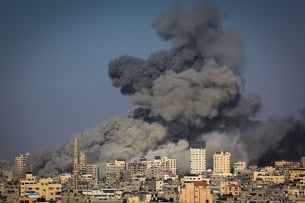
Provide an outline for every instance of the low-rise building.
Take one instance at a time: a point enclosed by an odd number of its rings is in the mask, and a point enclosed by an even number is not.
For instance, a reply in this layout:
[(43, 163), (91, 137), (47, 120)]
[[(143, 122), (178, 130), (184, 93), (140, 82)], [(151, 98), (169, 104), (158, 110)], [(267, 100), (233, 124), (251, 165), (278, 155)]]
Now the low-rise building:
[(52, 200), (60, 200), (61, 198), (62, 185), (59, 183), (54, 183), (52, 178), (40, 178), (29, 173), (27, 173), (25, 177), (26, 178), (20, 178), (19, 183), (19, 195), (21, 198), (28, 197), (39, 198), (43, 198), (47, 200), (47, 201)]
[(221, 181), (220, 184), (220, 195), (231, 195), (235, 197), (235, 196), (239, 196), (240, 195), (240, 191), (238, 182), (236, 181)]
[(186, 183), (182, 184), (179, 188), (179, 202), (182, 203), (212, 203), (213, 201), (213, 197), (211, 193), (211, 191), (207, 183), (203, 181), (195, 181), (197, 182)]

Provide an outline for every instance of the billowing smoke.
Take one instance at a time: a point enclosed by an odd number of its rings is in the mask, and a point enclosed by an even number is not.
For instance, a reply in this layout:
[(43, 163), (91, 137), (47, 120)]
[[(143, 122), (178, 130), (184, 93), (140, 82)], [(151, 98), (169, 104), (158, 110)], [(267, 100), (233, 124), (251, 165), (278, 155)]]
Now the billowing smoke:
[(162, 13), (152, 24), (160, 38), (173, 43), (173, 49), (152, 54), (147, 60), (126, 55), (113, 60), (109, 63), (109, 75), (114, 86), (119, 88), (123, 94), (129, 95), (132, 103), (140, 107), (137, 111), (137, 117), (149, 122), (153, 120), (159, 122), (168, 129), (169, 138), (176, 142), (180, 139), (192, 140), (204, 133), (215, 130), (225, 131), (241, 127), (247, 122), (249, 117), (255, 115), (261, 105), (259, 97), (252, 95), (243, 95), (242, 65), (244, 61), (244, 49), (240, 35), (231, 29), (227, 30), (222, 28), (221, 24), (225, 16), (224, 12), (211, 3), (204, 2), (194, 8), (188, 9), (176, 6)]
[[(149, 123), (134, 119), (126, 116), (127, 117), (117, 117), (107, 122), (103, 123), (97, 127), (86, 131), (77, 135), (79, 137), (80, 151), (84, 151), (87, 156), (87, 162), (90, 163), (100, 164), (101, 169), (105, 169), (105, 163), (110, 160), (119, 159), (124, 159), (128, 160), (137, 155), (145, 154), (149, 149), (153, 149), (157, 147), (159, 142), (163, 141), (166, 135), (166, 129), (162, 126), (156, 123)], [(73, 148), (72, 139), (69, 143), (58, 149), (44, 152), (44, 154), (37, 153), (31, 156), (30, 162), (33, 164), (34, 172), (40, 175), (47, 174), (58, 174), (64, 170), (62, 169), (67, 169), (72, 166)]]
[(132, 103), (151, 110), (149, 116), (159, 116), (167, 122), (183, 124), (186, 129), (192, 127), (204, 128), (207, 122), (214, 124), (216, 129), (220, 127), (228, 127), (225, 125), (237, 124), (236, 120), (244, 120), (256, 113), (260, 106), (260, 100), (257, 96), (242, 95), (243, 87), (243, 80), (240, 75), (244, 58), (244, 49), (240, 36), (232, 30), (224, 30), (221, 25), (224, 18), (224, 12), (211, 3), (205, 2), (191, 9), (186, 9), (179, 6), (174, 7), (164, 12), (153, 22), (153, 26), (160, 37), (164, 40), (173, 42), (174, 47), (167, 51), (161, 51), (153, 54), (146, 60), (125, 55), (111, 61), (109, 65), (109, 75), (114, 86), (119, 88), (123, 94), (130, 95)]
[[(158, 52), (145, 59), (125, 55), (113, 60), (109, 64), (109, 75), (114, 86), (120, 89), (121, 93), (130, 97), (130, 101), (136, 106), (127, 116), (117, 117), (94, 128), (79, 134), (80, 150), (86, 152), (88, 163), (98, 163), (101, 167), (101, 171), (105, 171), (105, 162), (120, 158), (128, 161), (144, 156), (151, 158), (156, 155), (172, 157), (178, 159), (179, 170), (185, 173), (188, 169), (188, 141), (204, 140), (207, 144), (208, 153), (211, 157), (214, 151), (226, 150), (231, 152), (234, 159), (249, 159), (248, 152), (259, 152), (255, 149), (266, 150), (270, 140), (277, 141), (281, 139), (268, 138), (264, 135), (265, 129), (263, 124), (250, 121), (251, 117), (255, 115), (261, 106), (260, 97), (253, 95), (245, 95), (243, 91), (244, 81), (241, 75), (245, 56), (244, 49), (240, 35), (232, 29), (223, 29), (222, 24), (225, 17), (224, 12), (211, 2), (204, 2), (190, 9), (176, 6), (164, 12), (151, 24), (162, 40), (173, 42), (172, 49)], [(36, 166), (32, 166), (39, 174), (52, 174), (68, 170), (72, 165), (72, 141), (56, 150), (51, 150), (43, 156), (33, 155), (31, 159), (36, 160)], [(257, 132), (261, 130), (260, 136), (252, 135), (251, 132)], [(244, 131), (250, 126), (253, 131)], [(262, 143), (258, 147), (256, 143)]]
[[(190, 160), (189, 153), (189, 143), (185, 140), (181, 139), (176, 143), (172, 142), (168, 142), (163, 144), (159, 146), (155, 149), (152, 149), (147, 152), (145, 157), (149, 160), (153, 160), (155, 156), (164, 156), (176, 159), (178, 160), (177, 163), (178, 173), (180, 174), (184, 174), (189, 172), (189, 164)], [(139, 160), (139, 156), (135, 157), (134, 156), (134, 160)]]
[(201, 136), (200, 140), (202, 140), (206, 142), (206, 147), (209, 154), (208, 159), (208, 165), (212, 168), (213, 164), (212, 166), (213, 155), (214, 153), (222, 151), (227, 151), (231, 153), (232, 158), (232, 162), (234, 162), (240, 160), (249, 161), (248, 152), (247, 152), (245, 144), (241, 141), (241, 135), (239, 131), (228, 133), (221, 133), (214, 131), (214, 132), (206, 134)]
[(225, 65), (237, 74), (241, 71), (245, 56), (242, 41), (238, 33), (231, 29), (227, 30), (222, 29), (221, 24), (224, 18), (224, 12), (213, 4), (204, 2), (191, 9), (187, 9), (179, 6), (176, 6), (164, 12), (153, 22), (153, 26), (159, 36), (164, 40), (173, 42), (174, 48), (167, 51), (161, 51), (153, 54), (146, 60), (125, 55), (114, 60), (109, 65), (109, 74), (115, 87), (120, 87), (122, 94), (133, 94), (145, 88), (151, 90), (156, 79), (165, 74), (170, 70), (177, 73), (190, 69), (200, 71), (205, 63), (206, 59), (211, 58), (215, 60), (220, 66)]
[[(275, 161), (281, 160), (285, 160), (300, 161), (300, 157), (305, 156), (305, 147), (304, 149), (305, 143), (305, 120), (297, 120), (293, 118), (289, 118), (281, 121), (281, 122), (285, 122), (276, 130), (278, 137), (274, 140), (270, 140), (270, 146), (263, 151), (264, 152), (258, 159), (258, 165), (262, 166), (267, 165), (271, 165)], [(276, 136), (270, 136), (274, 138)]]

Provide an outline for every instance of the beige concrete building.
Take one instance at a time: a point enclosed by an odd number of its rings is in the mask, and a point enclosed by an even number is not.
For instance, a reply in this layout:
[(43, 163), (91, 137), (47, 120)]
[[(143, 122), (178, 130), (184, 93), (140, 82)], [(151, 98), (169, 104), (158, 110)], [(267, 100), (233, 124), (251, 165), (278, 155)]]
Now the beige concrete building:
[(127, 169), (131, 179), (133, 179), (135, 176), (140, 177), (144, 177), (145, 175), (146, 168), (147, 168), (145, 163), (141, 162), (129, 162), (127, 165)]
[(209, 184), (210, 184), (210, 178), (208, 178), (202, 175), (186, 175), (181, 178), (181, 182), (182, 184), (186, 182), (192, 182), (203, 181)]
[(205, 142), (192, 142), (194, 143), (190, 143), (190, 173), (196, 175), (203, 174), (206, 172), (207, 166), (207, 154)]
[(113, 162), (107, 162), (106, 165), (106, 178), (120, 178), (121, 176), (121, 174), (126, 167), (126, 161), (124, 160), (116, 160)]
[(87, 164), (85, 165), (79, 165), (79, 179), (80, 183), (87, 183), (96, 184), (98, 182), (99, 174), (98, 166), (97, 165)]
[(136, 177), (140, 177), (153, 178), (157, 180), (166, 179), (171, 177), (176, 178), (177, 178), (177, 163), (176, 159), (172, 159), (167, 157), (162, 157), (156, 156), (154, 160), (147, 160), (143, 158), (138, 162), (131, 162), (127, 164), (127, 170), (130, 174), (131, 178), (133, 179)]
[(280, 175), (276, 174), (274, 168), (272, 167), (267, 167), (263, 170), (259, 171), (254, 171), (253, 174), (253, 181), (256, 182), (268, 183), (268, 184), (272, 183), (273, 184), (279, 184), (284, 183), (286, 178), (285, 177), (284, 175)]
[(220, 184), (220, 195), (233, 195), (235, 197), (240, 195), (240, 190), (239, 185), (237, 181), (221, 181)]
[(285, 176), (283, 175), (261, 175), (261, 176), (259, 175), (256, 180), (260, 180), (264, 182), (263, 183), (281, 184), (285, 182)]
[(222, 175), (227, 176), (225, 175), (230, 175), (231, 169), (231, 154), (230, 152), (226, 152), (222, 151), (220, 152), (216, 152), (213, 157), (213, 170), (214, 174)]
[(247, 169), (247, 165), (245, 161), (240, 161), (242, 160), (235, 162), (233, 165), (234, 172), (235, 176), (238, 172), (241, 172)]
[(24, 171), (25, 168), (27, 164), (27, 160), (29, 156), (29, 153), (24, 153), (26, 154), (19, 154), (15, 156), (15, 166), (14, 164), (15, 172), (15, 176), (21, 176)]
[(274, 166), (278, 168), (299, 168), (300, 166), (300, 162), (290, 161), (282, 160), (280, 161), (276, 161), (274, 162)]
[(40, 178), (31, 174), (27, 173), (29, 174), (26, 174), (25, 178), (20, 178), (19, 181), (19, 196), (22, 198), (45, 198), (47, 201), (52, 200), (60, 200), (61, 198), (61, 192), (62, 188), (61, 184), (57, 183), (54, 183), (52, 178)]
[(80, 177), (79, 181), (82, 182), (98, 183), (97, 182), (99, 177), (99, 173), (98, 166), (93, 164), (87, 164), (86, 161), (86, 156), (84, 152), (80, 151), (80, 152), (78, 156), (78, 170)]
[(290, 181), (292, 181), (296, 179), (296, 178), (303, 177), (305, 176), (305, 169), (303, 168), (299, 168), (301, 169), (290, 169), (288, 173), (288, 177)]
[(63, 174), (59, 175), (59, 182), (62, 184), (66, 183), (72, 179), (72, 175), (69, 173), (61, 173)]
[(197, 182), (185, 183), (178, 188), (179, 194), (179, 202), (182, 203), (212, 203), (213, 201), (213, 197), (211, 193), (211, 191), (207, 183), (203, 181), (195, 181)]
[(163, 179), (166, 175), (170, 177), (176, 177), (177, 173), (177, 160), (175, 159), (171, 159), (167, 157), (162, 157), (156, 156), (154, 160), (140, 160), (146, 167), (145, 172), (145, 176), (148, 177), (153, 177), (158, 180)]

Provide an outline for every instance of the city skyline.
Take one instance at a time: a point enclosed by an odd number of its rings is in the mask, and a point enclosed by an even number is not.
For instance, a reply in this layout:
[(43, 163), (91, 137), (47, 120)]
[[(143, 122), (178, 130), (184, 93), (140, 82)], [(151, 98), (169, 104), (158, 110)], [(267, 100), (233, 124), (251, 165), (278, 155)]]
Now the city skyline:
[[(0, 41), (2, 45), (0, 52), (1, 79), (0, 126), (1, 139), (0, 146), (0, 159), (13, 159), (16, 154), (29, 152), (64, 144), (70, 141), (75, 132), (81, 132), (94, 127), (118, 115), (126, 115), (133, 106), (129, 103), (129, 98), (120, 94), (118, 89), (113, 88), (111, 81), (108, 77), (108, 65), (113, 59), (125, 54), (137, 57), (146, 58), (157, 50), (170, 49), (171, 43), (162, 41), (151, 27), (152, 21), (164, 10), (178, 3), (190, 7), (201, 1), (184, 1), (128, 2), (120, 3), (107, 1), (103, 2), (93, 1), (91, 3), (62, 1), (48, 2), (29, 1), (25, 2), (17, 1), (1, 2), (0, 22), (1, 28)], [(303, 109), (305, 101), (304, 79), (305, 71), (302, 63), (304, 58), (304, 38), (305, 28), (301, 21), (305, 15), (302, 11), (303, 1), (288, 2), (284, 1), (252, 2), (234, 1), (230, 2), (216, 1), (217, 5), (227, 13), (227, 17), (224, 23), (224, 27), (233, 27), (242, 37), (246, 53), (245, 67), (242, 75), (246, 79), (245, 92), (259, 95), (262, 99), (263, 107), (255, 119), (266, 119), (272, 116), (297, 116), (298, 111)]]

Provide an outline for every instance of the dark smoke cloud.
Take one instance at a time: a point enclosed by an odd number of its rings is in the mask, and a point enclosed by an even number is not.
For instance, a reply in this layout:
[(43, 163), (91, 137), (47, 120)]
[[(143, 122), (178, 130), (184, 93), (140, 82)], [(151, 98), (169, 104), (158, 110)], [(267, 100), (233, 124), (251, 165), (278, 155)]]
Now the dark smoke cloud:
[(165, 40), (169, 40), (179, 45), (184, 44), (188, 44), (193, 46), (198, 50), (200, 55), (204, 57), (213, 58), (222, 65), (226, 65), (237, 71), (243, 63), (244, 57), (244, 50), (241, 38), (238, 33), (231, 29), (227, 30), (223, 30), (221, 24), (224, 19), (225, 15), (224, 11), (219, 9), (216, 5), (209, 2), (205, 2), (191, 9), (188, 9), (178, 6), (171, 8), (163, 13), (153, 22), (153, 26), (160, 37)]
[(234, 101), (237, 96), (239, 96), (242, 83), (241, 78), (225, 67), (219, 67), (215, 62), (211, 61), (205, 64), (200, 72), (193, 69), (191, 69), (178, 73), (171, 72), (171, 71), (155, 80), (151, 91), (144, 89), (131, 97), (132, 103), (152, 109), (152, 114), (159, 115), (167, 121), (170, 122), (174, 120), (189, 126), (197, 126), (204, 127), (204, 120), (209, 119), (211, 120), (219, 115), (221, 107), (226, 103)]
[[(285, 160), (300, 161), (300, 157), (305, 156), (305, 127), (304, 120), (297, 120), (293, 118), (288, 118), (290, 119), (280, 120), (283, 124), (279, 126), (276, 130), (276, 136), (264, 135), (270, 137), (263, 139), (263, 144), (270, 140), (269, 146), (264, 149), (258, 158), (257, 164), (260, 166), (269, 165), (273, 164), (274, 161)], [(272, 140), (272, 138), (275, 139), (276, 140)]]
[(153, 54), (146, 60), (125, 55), (114, 60), (109, 65), (109, 75), (112, 80), (114, 86), (121, 88), (122, 94), (133, 94), (143, 88), (151, 89), (153, 85), (153, 81), (170, 70), (176, 73), (190, 69), (200, 70), (203, 65), (206, 58), (212, 58), (221, 65), (226, 65), (235, 72), (240, 73), (245, 58), (244, 49), (241, 38), (233, 29), (223, 30), (221, 24), (224, 18), (224, 12), (213, 4), (205, 2), (191, 9), (186, 9), (179, 6), (174, 7), (162, 13), (153, 23), (153, 27), (157, 33), (163, 40), (172, 41), (176, 47), (168, 51), (163, 51)]
[(223, 29), (221, 24), (225, 16), (223, 11), (210, 2), (205, 2), (193, 8), (189, 9), (176, 6), (162, 13), (152, 24), (159, 36), (164, 40), (173, 42), (174, 48), (167, 51), (158, 52), (153, 54), (146, 60), (125, 55), (111, 61), (109, 65), (109, 74), (114, 86), (120, 88), (121, 92), (131, 96), (131, 103), (149, 109), (148, 119), (159, 117), (172, 133), (171, 125), (182, 125), (180, 132), (174, 135), (188, 134), (190, 128), (216, 129), (220, 127), (224, 129), (231, 125), (236, 126), (240, 120), (246, 120), (257, 112), (261, 105), (259, 97), (251, 95), (243, 95), (243, 80), (240, 74), (245, 55), (241, 38), (235, 31)]
[[(115, 118), (78, 135), (81, 150), (87, 154), (88, 162), (99, 164), (103, 173), (106, 161), (117, 159), (133, 160), (143, 156), (153, 157), (154, 155), (171, 156), (186, 163), (188, 152), (188, 141), (201, 140), (206, 141), (211, 151), (219, 151), (223, 146), (237, 158), (248, 159), (248, 152), (258, 153), (266, 151), (271, 141), (275, 143), (285, 136), (285, 132), (289, 125), (284, 122), (277, 127), (277, 122), (267, 124), (250, 121), (251, 117), (257, 113), (261, 105), (260, 98), (254, 95), (245, 95), (243, 91), (244, 81), (241, 75), (245, 56), (241, 38), (238, 33), (231, 29), (226, 30), (221, 26), (225, 16), (224, 12), (210, 2), (206, 2), (189, 9), (177, 6), (165, 11), (151, 24), (161, 39), (173, 42), (173, 49), (152, 53), (147, 60), (126, 55), (113, 60), (109, 64), (109, 75), (114, 86), (120, 89), (123, 94), (130, 96), (130, 101), (137, 106), (128, 115)], [(43, 157), (36, 154), (32, 155), (32, 160), (38, 163), (33, 167), (40, 174), (52, 174), (67, 170), (71, 167), (72, 155), (72, 140), (71, 142), (47, 153)], [(178, 162), (182, 171), (186, 172), (188, 167)], [(272, 135), (278, 134), (276, 129), (280, 129), (280, 136), (274, 137)]]

